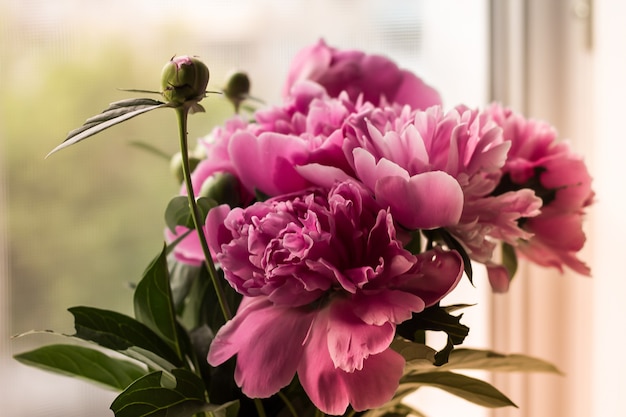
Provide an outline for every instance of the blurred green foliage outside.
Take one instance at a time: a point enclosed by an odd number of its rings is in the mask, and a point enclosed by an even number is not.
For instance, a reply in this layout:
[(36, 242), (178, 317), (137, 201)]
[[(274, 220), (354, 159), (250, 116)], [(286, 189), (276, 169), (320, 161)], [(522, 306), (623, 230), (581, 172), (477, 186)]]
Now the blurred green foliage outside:
[[(117, 88), (158, 89), (161, 67), (153, 68), (118, 42), (93, 54), (96, 58), (79, 57), (63, 63), (50, 52), (39, 53), (28, 61), (35, 67), (6, 69), (0, 102), (1, 126), (4, 154), (4, 184), (7, 190), (8, 255), (9, 259), (11, 332), (16, 333), (34, 329), (53, 329), (66, 332), (72, 332), (71, 316), (65, 310), (74, 305), (86, 305), (128, 313), (132, 312), (132, 294), (129, 283), (138, 281), (144, 269), (161, 248), (164, 228), (163, 215), (167, 203), (181, 188), (170, 171), (169, 161), (134, 145), (133, 141), (146, 143), (172, 155), (178, 150), (176, 118), (172, 110), (160, 109), (138, 117), (45, 159), (45, 155), (65, 138), (68, 131), (81, 125), (85, 119), (100, 112), (111, 102), (146, 94), (122, 92)], [(232, 114), (231, 106), (220, 95), (211, 95), (202, 102), (208, 112), (190, 116), (189, 134), (190, 146), (195, 146), (196, 139), (209, 133), (212, 127)]]

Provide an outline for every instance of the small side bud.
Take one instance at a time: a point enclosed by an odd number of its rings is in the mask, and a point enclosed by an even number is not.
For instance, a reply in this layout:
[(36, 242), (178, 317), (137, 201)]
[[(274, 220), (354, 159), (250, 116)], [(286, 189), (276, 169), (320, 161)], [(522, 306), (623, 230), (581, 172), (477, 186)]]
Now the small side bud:
[(233, 174), (222, 172), (210, 176), (203, 182), (199, 196), (211, 198), (219, 204), (227, 204), (232, 208), (241, 204), (240, 191), (240, 184), (237, 178)]
[[(181, 183), (184, 181), (184, 175), (182, 165), (182, 156), (180, 152), (175, 153), (170, 161), (170, 170), (178, 182)], [(197, 167), (201, 160), (200, 158), (190, 155), (189, 158), (190, 172), (193, 172), (196, 167)]]
[(180, 105), (187, 102), (197, 103), (205, 97), (210, 74), (208, 68), (203, 62), (196, 58), (187, 56), (178, 56), (173, 58), (163, 67), (161, 80), (162, 94), (168, 103)]
[(232, 102), (235, 108), (235, 112), (238, 114), (241, 103), (249, 97), (249, 94), (251, 85), (250, 80), (247, 74), (243, 72), (235, 72), (230, 77), (223, 91), (227, 99)]

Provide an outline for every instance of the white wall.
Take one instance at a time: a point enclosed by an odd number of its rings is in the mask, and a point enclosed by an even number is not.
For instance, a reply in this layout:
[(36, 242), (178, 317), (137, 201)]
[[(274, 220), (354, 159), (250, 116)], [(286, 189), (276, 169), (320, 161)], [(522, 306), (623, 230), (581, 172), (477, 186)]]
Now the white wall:
[(593, 364), (593, 407), (592, 416), (613, 416), (624, 415), (624, 396), (626, 392), (626, 385), (623, 381), (626, 374), (626, 356), (623, 351), (626, 344), (625, 304), (626, 290), (626, 270), (624, 266), (624, 245), (623, 240), (626, 235), (626, 182), (623, 171), (626, 152), (626, 141), (624, 137), (624, 117), (626, 90), (626, 50), (624, 42), (626, 38), (626, 2), (615, 0), (595, 0), (595, 89), (593, 117), (596, 121), (593, 142), (593, 170), (598, 203), (593, 218), (593, 245), (594, 291), (587, 301), (594, 305), (593, 329), (590, 334), (594, 341), (594, 352), (590, 360)]

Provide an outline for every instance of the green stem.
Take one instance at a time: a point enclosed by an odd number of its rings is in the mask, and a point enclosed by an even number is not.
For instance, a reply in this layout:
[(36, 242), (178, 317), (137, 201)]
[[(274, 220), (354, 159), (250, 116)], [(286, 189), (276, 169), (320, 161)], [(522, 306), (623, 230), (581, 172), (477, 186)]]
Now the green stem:
[(255, 398), (254, 401), (255, 406), (259, 417), (266, 417), (266, 415), (263, 404), (261, 400), (257, 398)]
[(204, 257), (204, 261), (217, 296), (220, 307), (225, 320), (227, 321), (232, 318), (232, 314), (226, 300), (224, 290), (219, 280), (208, 244), (205, 236), (202, 219), (196, 201), (191, 179), (188, 150), (187, 131), (187, 121), (189, 108), (184, 106), (175, 108), (179, 127), (180, 146), (182, 161), (182, 167), (191, 213), (195, 228), (199, 238)]
[(278, 394), (279, 396), (283, 401), (293, 417), (298, 417), (298, 414), (293, 405), (286, 395), (281, 391), (279, 391)]

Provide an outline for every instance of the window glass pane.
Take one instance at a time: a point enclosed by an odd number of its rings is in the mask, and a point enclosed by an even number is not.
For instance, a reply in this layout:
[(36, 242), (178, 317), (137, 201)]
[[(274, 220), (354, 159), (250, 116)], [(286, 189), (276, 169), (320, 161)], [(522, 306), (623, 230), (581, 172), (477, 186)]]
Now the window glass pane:
[[(323, 37), (331, 45), (387, 55), (440, 90), (446, 104), (482, 105), (487, 98), (487, 0), (406, 1), (398, 0), (212, 0), (106, 0), (4, 0), (0, 5), (0, 272), (1, 390), (3, 413), (13, 416), (109, 416), (108, 406), (114, 395), (83, 383), (21, 366), (9, 356), (37, 345), (58, 341), (46, 334), (8, 341), (8, 335), (35, 329), (53, 329), (67, 333), (73, 332), (68, 306), (85, 305), (131, 313), (132, 295), (129, 283), (137, 281), (147, 263), (161, 247), (164, 206), (180, 188), (170, 173), (168, 163), (132, 143), (147, 143), (171, 154), (177, 150), (176, 126), (173, 113), (157, 111), (107, 131), (99, 137), (43, 160), (45, 155), (64, 138), (68, 131), (111, 102), (132, 96), (118, 88), (158, 90), (161, 66), (174, 54), (199, 55), (211, 68), (210, 89), (219, 89), (230, 70), (245, 69), (253, 79), (252, 94), (270, 103), (278, 103), (288, 64), (298, 49)], [(217, 95), (206, 100), (207, 113), (190, 117), (191, 140), (204, 135), (230, 115), (230, 107)], [(468, 303), (481, 296), (470, 291)]]

